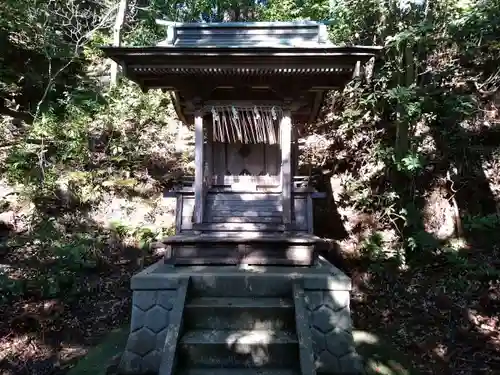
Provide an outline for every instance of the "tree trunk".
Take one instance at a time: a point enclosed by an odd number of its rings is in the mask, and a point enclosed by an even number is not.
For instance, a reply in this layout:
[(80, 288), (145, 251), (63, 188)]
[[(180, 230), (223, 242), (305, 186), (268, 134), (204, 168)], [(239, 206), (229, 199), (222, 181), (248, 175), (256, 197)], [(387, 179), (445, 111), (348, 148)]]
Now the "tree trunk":
[[(113, 34), (113, 46), (119, 47), (121, 44), (121, 32), (125, 19), (126, 12), (127, 8), (127, 0), (121, 0), (119, 5), (114, 27)], [(118, 64), (112, 60), (111, 65), (111, 69), (110, 82), (112, 86), (116, 85), (118, 81)]]

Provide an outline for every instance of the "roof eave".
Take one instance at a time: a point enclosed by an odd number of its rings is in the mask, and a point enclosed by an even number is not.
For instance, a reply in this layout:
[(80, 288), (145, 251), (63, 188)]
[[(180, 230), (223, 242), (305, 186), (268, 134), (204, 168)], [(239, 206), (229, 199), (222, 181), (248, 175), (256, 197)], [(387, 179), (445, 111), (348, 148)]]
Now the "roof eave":
[(246, 47), (219, 47), (215, 46), (211, 47), (206, 46), (200, 47), (186, 47), (164, 46), (140, 47), (124, 47), (102, 46), (101, 49), (107, 57), (114, 58), (140, 56), (178, 56), (182, 55), (187, 56), (218, 56), (222, 57), (227, 56), (278, 56), (282, 57), (289, 56), (346, 56), (354, 56), (363, 57), (366, 59), (377, 56), (383, 47), (376, 46), (350, 46), (346, 47), (342, 46), (294, 47), (264, 47), (260, 46)]

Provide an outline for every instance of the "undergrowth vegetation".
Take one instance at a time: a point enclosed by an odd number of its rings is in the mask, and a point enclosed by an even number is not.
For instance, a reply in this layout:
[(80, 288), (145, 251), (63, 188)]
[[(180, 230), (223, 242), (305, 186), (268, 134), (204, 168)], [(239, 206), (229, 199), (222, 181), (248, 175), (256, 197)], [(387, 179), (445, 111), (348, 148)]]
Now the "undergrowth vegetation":
[[(336, 204), (347, 225), (348, 240), (352, 242), (354, 231), (363, 232), (356, 246), (371, 258), (397, 256), (402, 264), (447, 249), (464, 250), (468, 247), (496, 246), (499, 226), (498, 204), (499, 194), (497, 177), (499, 170), (497, 106), (499, 102), (496, 90), (499, 80), (497, 67), (493, 62), (500, 48), (494, 40), (500, 29), (495, 19), (494, 2), (478, 2), (474, 8), (461, 8), (443, 2), (428, 4), (431, 10), (410, 4), (406, 10), (401, 10), (402, 20), (389, 11), (381, 20), (377, 31), (359, 30), (352, 43), (379, 40), (385, 44), (384, 56), (363, 81), (355, 80), (344, 91), (331, 94), (321, 123), (311, 126), (310, 131), (321, 135), (328, 145), (329, 156), (317, 155), (315, 161), (338, 189)], [(365, 11), (351, 13), (349, 17), (362, 17)]]
[(99, 268), (105, 268), (115, 247), (118, 255), (124, 245), (145, 250), (150, 242), (172, 232), (172, 203), (162, 198), (162, 191), (187, 169), (190, 155), (177, 149), (180, 124), (175, 119), (168, 94), (160, 92), (142, 93), (134, 84), (124, 84), (101, 94), (80, 98), (69, 92), (64, 102), (59, 101), (54, 109), (43, 113), (38, 120), (26, 128), (2, 149), (3, 188), (12, 190), (1, 200), (4, 229), (17, 233), (2, 244), (2, 250), (8, 258), (11, 250), (20, 247), (31, 253), (16, 258), (0, 277), (0, 288), (3, 300), (20, 295), (39, 295), (43, 297), (53, 297), (69, 293), (78, 293), (88, 287), (81, 279), (86, 273)]

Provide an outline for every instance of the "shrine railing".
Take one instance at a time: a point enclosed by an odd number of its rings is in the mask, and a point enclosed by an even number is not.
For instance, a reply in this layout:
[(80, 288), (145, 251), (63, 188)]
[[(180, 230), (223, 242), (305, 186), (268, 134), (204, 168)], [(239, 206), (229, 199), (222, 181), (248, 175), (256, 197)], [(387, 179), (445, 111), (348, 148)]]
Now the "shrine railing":
[[(321, 199), (326, 197), (326, 193), (316, 191), (311, 185), (311, 178), (308, 176), (293, 176), (293, 194), (310, 194), (312, 198), (317, 198)], [(258, 180), (260, 178), (265, 178), (270, 176), (224, 176), (227, 182), (227, 186), (217, 186), (213, 184), (211, 185), (204, 180), (204, 195), (209, 191), (214, 192), (220, 191), (223, 192), (236, 192), (239, 190), (232, 187), (230, 181), (237, 182), (235, 183), (241, 182), (243, 187), (246, 183), (242, 181), (243, 178), (254, 177)], [(191, 195), (194, 194), (193, 183), (194, 185), (194, 176), (184, 176), (179, 181), (179, 182), (173, 190), (167, 191), (164, 192), (164, 197), (175, 197), (179, 194)], [(267, 188), (263, 185), (257, 184), (258, 188), (264, 186), (263, 188), (257, 190), (257, 192), (281, 192), (279, 185), (268, 187)]]
[[(223, 186), (231, 187), (231, 185), (240, 183), (243, 184), (247, 183), (250, 184), (254, 184), (260, 187), (279, 187), (279, 176), (212, 176), (212, 179), (205, 179), (207, 187), (225, 187)], [(294, 190), (298, 190), (311, 187), (310, 180), (312, 179), (308, 176), (293, 176), (293, 180), (292, 182)], [(181, 178), (178, 188), (185, 189), (191, 189), (194, 183), (194, 176), (185, 176)]]

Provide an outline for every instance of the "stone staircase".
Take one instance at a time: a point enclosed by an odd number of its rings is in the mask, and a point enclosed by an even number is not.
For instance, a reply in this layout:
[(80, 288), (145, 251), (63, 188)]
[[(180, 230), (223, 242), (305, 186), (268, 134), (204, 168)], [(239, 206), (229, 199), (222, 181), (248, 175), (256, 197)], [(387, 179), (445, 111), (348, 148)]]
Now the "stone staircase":
[(231, 295), (222, 297), (196, 297), (188, 299), (184, 308), (184, 332), (179, 341), (177, 352), (177, 375), (301, 375), (299, 342), (297, 334), (294, 302), (292, 298), (262, 297), (240, 297)]
[(120, 362), (120, 373), (132, 375), (142, 374), (173, 375), (314, 375), (323, 373), (349, 375), (362, 375), (361, 361), (354, 349), (349, 304), (350, 280), (339, 270), (319, 256), (312, 267), (254, 266), (191, 266), (173, 267), (160, 261), (132, 277), (133, 302), (130, 334)]

